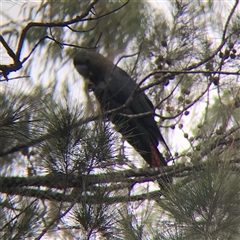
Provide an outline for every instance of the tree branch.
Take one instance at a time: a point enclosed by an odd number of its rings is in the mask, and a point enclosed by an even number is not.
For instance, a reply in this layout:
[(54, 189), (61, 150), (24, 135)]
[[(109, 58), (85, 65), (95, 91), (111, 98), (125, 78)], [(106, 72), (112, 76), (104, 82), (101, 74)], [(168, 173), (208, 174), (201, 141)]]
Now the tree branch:
[(24, 29), (22, 31), (18, 45), (17, 51), (16, 54), (18, 59), (20, 59), (21, 52), (26, 35), (29, 29), (33, 27), (48, 27), (46, 28), (53, 27), (66, 27), (69, 25), (82, 21), (84, 21), (83, 19), (85, 18), (94, 7), (98, 1), (99, 0), (95, 0), (90, 3), (86, 11), (82, 15), (75, 17), (75, 18), (68, 21), (62, 22), (43, 23), (41, 22), (32, 22), (28, 23)]
[[(36, 48), (43, 40), (47, 38), (52, 40), (59, 44), (59, 42), (55, 39), (48, 36), (46, 36), (39, 40), (37, 43), (28, 55), (28, 56), (24, 58), (22, 62), (20, 61), (22, 48), (28, 31), (33, 27), (43, 27), (47, 28), (56, 27), (66, 27), (70, 28), (69, 25), (80, 22), (84, 21), (88, 21), (95, 20), (102, 18), (108, 15), (118, 11), (128, 4), (129, 1), (127, 1), (119, 7), (100, 16), (93, 18), (86, 18), (92, 10), (98, 1), (99, 0), (93, 0), (89, 5), (86, 11), (82, 14), (68, 21), (62, 22), (52, 22), (48, 23), (36, 22), (31, 22), (26, 25), (23, 29), (21, 33), (17, 48), (16, 55), (6, 42), (2, 36), (1, 34), (0, 37), (0, 42), (2, 43), (10, 57), (14, 60), (14, 63), (8, 65), (0, 64), (0, 72), (4, 77), (4, 78), (8, 80), (8, 77), (7, 77), (10, 72), (16, 71), (22, 68), (22, 64), (29, 58)], [(80, 47), (72, 44), (67, 44), (61, 43), (61, 45), (64, 45), (74, 47)]]

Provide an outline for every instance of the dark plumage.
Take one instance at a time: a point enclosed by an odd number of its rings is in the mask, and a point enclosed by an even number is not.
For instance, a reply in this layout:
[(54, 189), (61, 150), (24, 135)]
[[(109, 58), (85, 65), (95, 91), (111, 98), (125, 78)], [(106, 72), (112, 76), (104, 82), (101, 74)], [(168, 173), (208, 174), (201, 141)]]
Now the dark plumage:
[[(74, 58), (74, 64), (77, 70), (85, 79), (89, 79), (91, 83), (90, 87), (93, 91), (100, 104), (103, 111), (112, 110), (120, 107), (124, 105), (130, 96), (134, 96), (127, 107), (106, 116), (117, 126), (117, 129), (125, 138), (141, 155), (151, 167), (160, 167), (168, 165), (157, 147), (159, 140), (165, 144), (164, 140), (154, 119), (154, 113), (154, 108), (151, 102), (144, 92), (136, 92), (137, 85), (133, 79), (124, 71), (120, 68), (116, 66), (109, 60), (100, 54), (93, 51), (85, 50), (81, 50)], [(135, 118), (130, 118), (120, 114), (131, 114), (129, 115), (145, 113), (147, 112), (152, 112), (153, 114), (147, 116)]]

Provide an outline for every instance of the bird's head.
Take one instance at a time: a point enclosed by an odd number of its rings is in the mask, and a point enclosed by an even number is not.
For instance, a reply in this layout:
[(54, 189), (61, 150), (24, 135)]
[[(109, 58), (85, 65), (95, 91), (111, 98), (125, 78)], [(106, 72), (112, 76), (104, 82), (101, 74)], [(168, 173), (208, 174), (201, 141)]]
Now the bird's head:
[(75, 67), (80, 75), (82, 75), (85, 79), (89, 79), (92, 74), (91, 71), (91, 62), (90, 55), (87, 50), (80, 50), (77, 55), (74, 57), (73, 62)]
[(83, 49), (79, 51), (77, 55), (74, 57), (73, 62), (75, 67), (81, 76), (82, 75), (85, 79), (89, 79), (93, 84), (96, 84), (104, 79), (106, 75), (107, 74), (111, 73), (114, 67), (114, 65), (111, 61), (95, 51)]

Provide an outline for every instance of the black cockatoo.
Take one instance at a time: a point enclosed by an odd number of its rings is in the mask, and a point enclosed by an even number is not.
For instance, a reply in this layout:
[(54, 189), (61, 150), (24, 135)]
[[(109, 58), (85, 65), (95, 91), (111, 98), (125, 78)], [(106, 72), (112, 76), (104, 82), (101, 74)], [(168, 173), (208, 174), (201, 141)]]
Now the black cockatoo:
[[(138, 92), (136, 82), (123, 70), (115, 65), (108, 59), (97, 52), (83, 49), (74, 58), (73, 62), (77, 70), (85, 79), (88, 83), (90, 82), (89, 88), (91, 88), (100, 104), (101, 108), (104, 112), (118, 108), (121, 110), (114, 112), (114, 111), (107, 116), (111, 121), (112, 123), (116, 125), (117, 129), (125, 138), (141, 155), (151, 167), (159, 167), (166, 166), (167, 164), (163, 156), (157, 148), (159, 140), (166, 145), (164, 140), (154, 119), (154, 106), (144, 92)], [(130, 117), (137, 114), (146, 113), (152, 111), (151, 115), (136, 117)], [(121, 108), (130, 97), (131, 100), (125, 108)], [(127, 115), (132, 115), (129, 117), (125, 116)]]

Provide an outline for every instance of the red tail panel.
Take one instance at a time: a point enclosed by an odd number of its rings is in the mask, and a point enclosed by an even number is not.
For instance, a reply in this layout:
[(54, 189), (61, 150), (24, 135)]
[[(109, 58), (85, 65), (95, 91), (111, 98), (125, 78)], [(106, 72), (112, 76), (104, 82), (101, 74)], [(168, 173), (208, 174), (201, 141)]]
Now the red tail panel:
[(152, 168), (159, 167), (163, 167), (162, 162), (161, 164), (161, 160), (160, 160), (155, 147), (151, 144), (153, 143), (148, 144), (150, 145), (151, 153), (151, 166)]

